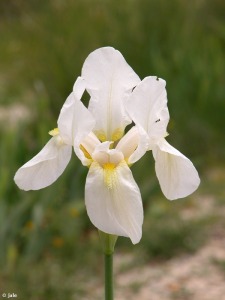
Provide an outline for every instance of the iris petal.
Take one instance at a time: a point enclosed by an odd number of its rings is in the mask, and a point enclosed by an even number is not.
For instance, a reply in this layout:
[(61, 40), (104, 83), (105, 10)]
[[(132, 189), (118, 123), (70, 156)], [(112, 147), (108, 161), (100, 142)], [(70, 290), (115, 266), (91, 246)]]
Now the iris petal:
[(128, 166), (124, 163), (119, 164), (115, 169), (111, 168), (111, 174), (107, 173), (108, 179), (111, 175), (110, 184), (109, 186), (105, 180), (105, 170), (97, 163), (93, 163), (90, 168), (86, 181), (85, 192), (85, 201), (88, 215), (91, 221), (97, 228), (106, 233), (111, 234), (128, 237), (131, 239), (134, 244), (139, 242), (142, 234), (143, 210), (141, 197), (139, 189)]
[(150, 139), (154, 139), (164, 137), (166, 133), (166, 129), (169, 119), (169, 115), (167, 107), (167, 96), (165, 87), (166, 85), (165, 81), (154, 76), (150, 76), (141, 81), (134, 90), (126, 102), (126, 107), (129, 114), (134, 123), (143, 129), (148, 135)]
[(164, 194), (169, 200), (173, 200), (185, 197), (194, 192), (198, 188), (200, 181), (197, 171), (191, 161), (168, 143), (166, 140), (162, 139), (158, 143), (153, 149), (153, 155), (155, 160), (155, 164), (156, 174), (158, 178), (161, 188)]
[(60, 175), (62, 174), (70, 160), (72, 152), (72, 147), (63, 143), (59, 141), (60, 137), (57, 136), (50, 139), (50, 140), (38, 154), (20, 168), (16, 173), (14, 179), (19, 188), (26, 191), (31, 190), (38, 190), (42, 188), (46, 187), (50, 185), (57, 180)]
[(96, 125), (94, 129), (95, 133), (101, 141), (115, 141), (122, 137), (125, 126), (131, 122), (125, 110), (124, 105), (125, 98), (131, 93), (133, 87), (137, 85), (140, 80), (137, 75), (127, 63), (120, 52), (111, 47), (105, 47), (96, 50), (88, 56), (84, 63), (82, 71), (82, 76), (85, 80), (87, 90), (91, 97), (89, 107), (89, 109), (92, 113), (96, 121)]
[(58, 120), (58, 125), (60, 133), (65, 143), (69, 144), (74, 146), (74, 150), (76, 154), (83, 164), (83, 165), (87, 165), (91, 162), (84, 154), (84, 152), (80, 149), (80, 145), (83, 140), (89, 135), (95, 125), (95, 121), (93, 117), (86, 107), (83, 104), (80, 100), (82, 96), (85, 89), (85, 80), (79, 76), (74, 85), (73, 92), (69, 96), (63, 106), (60, 113)]

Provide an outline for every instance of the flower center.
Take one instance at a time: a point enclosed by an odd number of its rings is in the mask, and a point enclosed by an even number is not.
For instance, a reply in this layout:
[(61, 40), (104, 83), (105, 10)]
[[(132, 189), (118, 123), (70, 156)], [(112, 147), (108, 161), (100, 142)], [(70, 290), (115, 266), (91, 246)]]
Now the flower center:
[(122, 162), (124, 162), (124, 156), (122, 152), (117, 150), (118, 149), (110, 149), (112, 142), (107, 141), (100, 144), (95, 148), (95, 150), (92, 155), (93, 163), (92, 163), (94, 168), (95, 165), (100, 171), (103, 176), (104, 184), (105, 182), (106, 187), (110, 190), (114, 189), (118, 183), (118, 168), (120, 168)]

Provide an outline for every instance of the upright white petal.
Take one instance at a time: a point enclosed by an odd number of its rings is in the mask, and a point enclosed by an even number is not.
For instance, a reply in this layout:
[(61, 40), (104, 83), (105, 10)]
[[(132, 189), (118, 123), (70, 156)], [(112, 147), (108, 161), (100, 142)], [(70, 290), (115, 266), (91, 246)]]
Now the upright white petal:
[(131, 239), (134, 244), (139, 242), (142, 234), (143, 212), (142, 202), (140, 192), (129, 168), (125, 162), (121, 162), (115, 169), (105, 169), (96, 162), (91, 165), (86, 181), (85, 192), (85, 201), (88, 215), (92, 223), (99, 229), (104, 232), (111, 234), (128, 237)]
[(155, 161), (155, 167), (157, 176), (162, 190), (164, 194), (169, 200), (173, 200), (185, 197), (194, 192), (200, 184), (200, 180), (197, 171), (191, 161), (168, 143), (166, 140), (162, 139), (158, 143), (153, 149), (153, 154)]
[(83, 152), (80, 148), (81, 143), (90, 133), (95, 125), (95, 121), (93, 117), (90, 112), (83, 104), (80, 100), (85, 89), (85, 82), (80, 76), (74, 84), (73, 92), (69, 96), (63, 106), (60, 113), (58, 120), (58, 125), (60, 134), (63, 138), (64, 142), (70, 145), (74, 145), (74, 149), (76, 154), (85, 166), (89, 164), (89, 160), (85, 156)]
[(41, 189), (50, 185), (62, 174), (71, 158), (72, 148), (71, 146), (65, 144), (61, 141), (59, 136), (52, 137), (50, 140), (38, 154), (20, 168), (15, 175), (14, 179), (19, 188), (26, 191), (31, 190), (36, 190)]
[(133, 87), (137, 85), (140, 80), (137, 75), (127, 63), (121, 53), (113, 48), (109, 47), (105, 47), (96, 50), (89, 55), (84, 63), (82, 71), (82, 76), (85, 80), (87, 90), (91, 96), (89, 108), (96, 120), (96, 125), (94, 131), (99, 138), (103, 141), (110, 140), (114, 141), (122, 137), (125, 126), (131, 122), (124, 108), (124, 100), (130, 93)]
[(169, 113), (167, 107), (167, 96), (165, 87), (167, 83), (162, 79), (160, 79), (154, 76), (150, 76), (152, 77), (147, 77), (137, 85), (137, 86), (129, 97), (126, 102), (126, 107), (129, 114), (134, 123), (145, 130), (149, 137), (149, 138), (154, 140), (158, 138), (164, 137), (166, 134), (166, 129), (169, 119)]

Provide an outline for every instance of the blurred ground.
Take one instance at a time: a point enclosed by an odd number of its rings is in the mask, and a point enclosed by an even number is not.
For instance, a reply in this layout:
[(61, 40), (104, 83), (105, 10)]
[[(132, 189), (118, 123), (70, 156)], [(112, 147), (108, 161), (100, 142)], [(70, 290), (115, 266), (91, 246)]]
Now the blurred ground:
[[(202, 299), (207, 300), (218, 299), (225, 300), (225, 231), (224, 226), (215, 226), (211, 233), (211, 236), (207, 239), (206, 244), (202, 247), (193, 255), (186, 255), (175, 257), (166, 262), (160, 263), (151, 263), (143, 267), (124, 274), (118, 275), (117, 279), (118, 285), (118, 293), (116, 299), (120, 300), (124, 299), (159, 300), (179, 299), (186, 300), (197, 300)], [(208, 212), (210, 215), (213, 204), (213, 199), (211, 199), (211, 207)], [(221, 213), (220, 209), (217, 214), (224, 216), (224, 209)], [(122, 264), (123, 258), (120, 257)], [(204, 203), (204, 197), (202, 200)]]
[[(116, 299), (121, 300), (125, 299), (158, 300), (180, 299), (185, 300), (197, 300), (202, 299), (207, 300), (218, 299), (225, 300), (225, 286), (224, 282), (225, 278), (224, 271), (225, 253), (225, 232), (220, 231), (217, 236), (211, 238), (204, 247), (199, 250), (193, 255), (187, 255), (172, 259), (164, 263), (151, 263), (146, 266), (121, 274), (118, 271)], [(100, 298), (101, 292), (100, 292), (96, 299)], [(221, 269), (217, 266), (223, 264)], [(121, 256), (119, 259), (124, 260)], [(218, 233), (214, 232), (215, 236)]]

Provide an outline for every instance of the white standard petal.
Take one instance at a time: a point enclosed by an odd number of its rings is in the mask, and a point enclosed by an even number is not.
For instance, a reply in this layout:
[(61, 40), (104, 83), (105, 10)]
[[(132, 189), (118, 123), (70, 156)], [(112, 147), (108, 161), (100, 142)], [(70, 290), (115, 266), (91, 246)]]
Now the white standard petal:
[(61, 142), (59, 136), (57, 136), (50, 139), (50, 140), (38, 154), (20, 168), (16, 173), (14, 179), (19, 188), (26, 191), (31, 190), (36, 190), (41, 189), (50, 185), (62, 174), (70, 160), (72, 151), (72, 147)]
[[(85, 189), (85, 201), (88, 215), (91, 221), (97, 228), (106, 233), (122, 236), (129, 237), (134, 244), (138, 243), (140, 241), (142, 233), (143, 215), (143, 210), (141, 197), (139, 189), (128, 166), (123, 162), (114, 169), (103, 169), (96, 161), (91, 166), (87, 177)], [(110, 168), (110, 164), (107, 165)]]
[(89, 107), (89, 109), (93, 114), (96, 120), (96, 125), (94, 131), (101, 141), (112, 140), (114, 141), (119, 139), (123, 134), (125, 126), (131, 122), (124, 108), (124, 100), (129, 95), (132, 90), (140, 81), (139, 77), (127, 63), (120, 52), (111, 47), (106, 47), (95, 50), (88, 56), (84, 63), (82, 71), (82, 76), (85, 80), (87, 90), (91, 97)]
[(166, 135), (166, 128), (168, 124), (169, 118), (169, 113), (167, 107), (167, 95), (165, 87), (167, 83), (162, 79), (158, 78), (154, 76), (150, 76), (145, 78), (144, 80), (140, 82), (129, 97), (126, 102), (126, 108), (129, 115), (135, 124), (143, 128), (151, 139), (155, 140), (155, 139), (163, 137)]
[(153, 155), (155, 160), (155, 164), (156, 174), (158, 178), (161, 188), (164, 194), (169, 200), (173, 200), (185, 197), (189, 195), (195, 191), (198, 187), (200, 183), (200, 179), (197, 171), (191, 161), (168, 143), (166, 140), (162, 139), (158, 143), (153, 149)]

